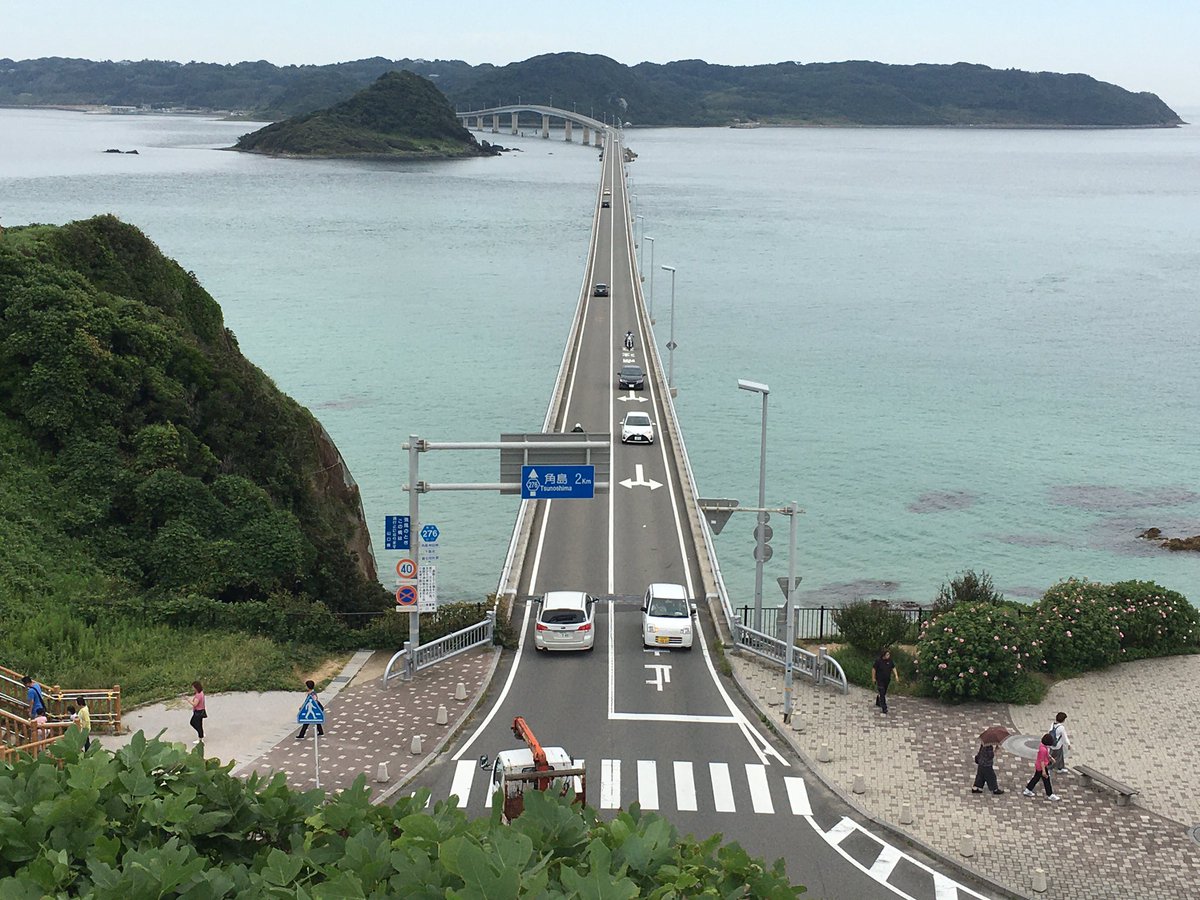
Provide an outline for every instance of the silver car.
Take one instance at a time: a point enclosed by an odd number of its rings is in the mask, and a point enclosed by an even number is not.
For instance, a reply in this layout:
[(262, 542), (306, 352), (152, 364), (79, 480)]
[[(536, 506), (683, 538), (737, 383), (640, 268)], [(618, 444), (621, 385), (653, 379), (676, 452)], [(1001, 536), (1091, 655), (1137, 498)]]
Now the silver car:
[(535, 626), (535, 647), (537, 651), (556, 650), (593, 650), (595, 636), (594, 621), (596, 600), (586, 593), (579, 591), (549, 591), (541, 598)]

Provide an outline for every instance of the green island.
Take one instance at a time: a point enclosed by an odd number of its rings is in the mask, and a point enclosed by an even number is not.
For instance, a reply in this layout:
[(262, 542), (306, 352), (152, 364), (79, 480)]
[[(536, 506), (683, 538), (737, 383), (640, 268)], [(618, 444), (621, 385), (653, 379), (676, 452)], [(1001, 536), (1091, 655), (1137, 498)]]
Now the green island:
[(627, 66), (603, 55), (560, 51), (501, 66), (440, 60), (370, 58), (327, 65), (275, 66), (263, 60), (226, 65), (155, 60), (113, 62), (58, 58), (22, 60), (0, 59), (0, 106), (121, 105), (156, 110), (219, 110), (273, 121), (335, 106), (392, 71), (404, 70), (433, 81), (456, 110), (470, 110), (519, 101), (570, 108), (608, 122), (627, 122), (636, 127), (754, 125), (957, 127), (1170, 127), (1183, 124), (1178, 114), (1152, 92), (1133, 92), (1087, 75), (1000, 69), (970, 63), (894, 65), (868, 61), (786, 62), (746, 66), (722, 66), (695, 59)]
[(494, 155), (499, 151), (485, 141), (481, 146), (459, 122), (446, 99), (432, 82), (410, 72), (391, 71), (382, 75), (369, 87), (330, 107), (277, 122), (241, 137), (233, 149), (242, 151), (290, 157), (433, 159)]

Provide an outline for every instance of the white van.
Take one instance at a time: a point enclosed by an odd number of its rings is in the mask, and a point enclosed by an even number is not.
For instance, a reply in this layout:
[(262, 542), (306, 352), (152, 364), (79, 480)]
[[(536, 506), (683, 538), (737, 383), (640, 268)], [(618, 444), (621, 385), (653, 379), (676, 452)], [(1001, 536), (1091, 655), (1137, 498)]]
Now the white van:
[(688, 598), (686, 590), (682, 585), (669, 583), (655, 583), (648, 586), (642, 605), (642, 617), (643, 645), (649, 647), (676, 647), (688, 650), (692, 648), (694, 635), (693, 608)]

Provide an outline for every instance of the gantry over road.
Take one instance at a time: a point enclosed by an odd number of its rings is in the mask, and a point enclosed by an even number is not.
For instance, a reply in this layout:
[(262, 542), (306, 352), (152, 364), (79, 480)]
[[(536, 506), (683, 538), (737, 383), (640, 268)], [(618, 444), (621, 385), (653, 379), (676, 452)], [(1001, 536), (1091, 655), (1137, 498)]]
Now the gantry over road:
[(573, 111), (544, 105), (518, 103), (467, 111), (460, 111), (455, 114), (466, 128), (470, 128), (473, 119), (476, 131), (483, 132), (485, 119), (491, 118), (491, 133), (500, 134), (501, 116), (509, 116), (511, 135), (520, 134), (519, 123), (521, 114), (540, 116), (540, 129), (543, 138), (549, 138), (552, 120), (563, 121), (564, 141), (573, 142), (573, 125), (582, 127), (582, 144), (592, 143), (598, 147), (603, 146), (606, 134), (611, 126), (590, 116)]
[[(455, 795), (467, 810), (482, 816), (490, 807), (489, 772), (479, 760), (515, 746), (511, 722), (523, 715), (545, 746), (562, 746), (588, 769), (588, 800), (603, 814), (638, 802), (643, 810), (660, 810), (684, 832), (705, 836), (718, 831), (769, 861), (784, 857), (791, 876), (822, 898), (913, 897), (922, 900), (980, 896), (865, 830), (846, 807), (805, 770), (794, 753), (762, 724), (758, 714), (718, 670), (713, 638), (735, 631), (698, 504), (696, 491), (642, 295), (629, 209), (620, 132), (607, 136), (592, 223), (591, 247), (570, 333), (543, 431), (563, 433), (579, 423), (589, 438), (611, 440), (610, 489), (589, 500), (523, 500), (499, 592), (521, 634), (521, 648), (502, 663), (487, 700), (446, 753), (402, 789), (429, 788), (435, 801)], [(584, 591), (598, 598), (593, 651), (537, 654), (534, 649), (535, 598), (554, 590)], [(649, 584), (679, 583), (696, 605), (694, 649), (644, 648), (640, 601)], [(653, 444), (621, 444), (620, 422), (631, 409), (649, 413), (657, 438)], [(644, 390), (620, 389), (616, 373), (627, 364), (646, 370)]]

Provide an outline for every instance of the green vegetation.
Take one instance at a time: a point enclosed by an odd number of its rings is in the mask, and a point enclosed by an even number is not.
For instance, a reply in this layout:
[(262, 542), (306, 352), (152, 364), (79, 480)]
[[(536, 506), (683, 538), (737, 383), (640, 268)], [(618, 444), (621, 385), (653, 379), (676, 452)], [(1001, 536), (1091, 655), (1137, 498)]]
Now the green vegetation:
[(241, 355), (216, 303), (190, 274), (165, 257), (137, 229), (106, 216), (62, 226), (8, 229), (0, 237), (0, 469), (0, 627), (6, 635), (2, 663), (64, 685), (104, 687), (120, 682), (131, 702), (175, 693), (199, 676), (214, 689), (294, 687), (297, 670), (309, 670), (324, 654), (358, 644), (333, 613), (385, 611), (391, 600), (377, 582), (357, 490), (346, 486), (338, 454), (316, 421)]
[(1152, 93), (1134, 93), (1080, 74), (1034, 73), (967, 64), (899, 66), (863, 61), (800, 64), (791, 62), (751, 66), (718, 66), (697, 59), (629, 67), (604, 56), (568, 52), (543, 55), (502, 67), (447, 61), (367, 59), (324, 66), (274, 66), (264, 61), (224, 65), (147, 60), (117, 63), (72, 59), (0, 60), (0, 105), (98, 104), (238, 110), (277, 120), (341, 102), (391, 70), (406, 70), (432, 80), (458, 109), (472, 109), (518, 101), (571, 107), (606, 121), (629, 121), (638, 126), (701, 126), (754, 121), (777, 124), (907, 126), (1157, 127), (1182, 124), (1179, 116)]
[(719, 834), (702, 841), (682, 836), (663, 818), (632, 807), (607, 822), (567, 799), (527, 792), (524, 813), (510, 825), (501, 824), (498, 808), (487, 818), (469, 820), (460, 809), (442, 801), (426, 812), (427, 790), (388, 806), (371, 804), (365, 778), (330, 799), (320, 789), (302, 793), (288, 788), (281, 773), (268, 781), (255, 773), (244, 781), (230, 775), (231, 766), (205, 760), (201, 753), (136, 735), (129, 745), (111, 754), (96, 746), (85, 755), (77, 729), (36, 761), (27, 757), (0, 768), (0, 896), (14, 900), (51, 896), (103, 900), (149, 897), (184, 897), (195, 900), (243, 897), (367, 898), (403, 897), (503, 900), (520, 896), (608, 898), (612, 900), (706, 896), (733, 898), (793, 898), (804, 891), (788, 884), (781, 860), (769, 868), (734, 844), (721, 846)]
[(903, 640), (915, 626), (900, 612), (890, 609), (886, 604), (867, 601), (859, 601), (833, 611), (833, 619), (845, 642), (873, 658), (885, 648), (889, 648)]
[(445, 98), (433, 83), (410, 72), (388, 72), (366, 89), (331, 107), (273, 124), (241, 137), (235, 149), (252, 152), (293, 156), (344, 158), (348, 157), (429, 158), (476, 156), (491, 153), (490, 145), (482, 148), (459, 122)]

